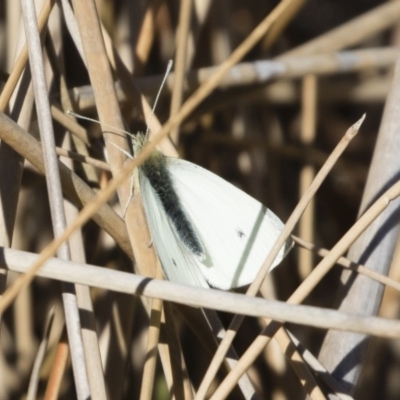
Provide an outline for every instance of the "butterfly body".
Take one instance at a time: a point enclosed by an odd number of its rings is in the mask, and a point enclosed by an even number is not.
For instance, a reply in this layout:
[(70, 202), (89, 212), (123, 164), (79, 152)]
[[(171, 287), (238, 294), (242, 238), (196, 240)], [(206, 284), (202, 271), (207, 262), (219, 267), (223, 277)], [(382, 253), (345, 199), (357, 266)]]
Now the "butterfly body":
[(205, 253), (200, 241), (182, 206), (173, 184), (172, 179), (167, 167), (167, 158), (161, 153), (157, 151), (152, 153), (149, 159), (145, 161), (140, 170), (141, 181), (147, 179), (158, 197), (166, 214), (167, 214), (180, 239), (191, 252), (204, 260)]

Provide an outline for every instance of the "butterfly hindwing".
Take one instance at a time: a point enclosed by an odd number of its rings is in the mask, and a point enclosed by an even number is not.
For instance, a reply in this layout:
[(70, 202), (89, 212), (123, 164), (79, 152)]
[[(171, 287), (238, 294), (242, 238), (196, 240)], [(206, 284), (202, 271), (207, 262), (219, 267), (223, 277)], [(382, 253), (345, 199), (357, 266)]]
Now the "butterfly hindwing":
[(185, 247), (179, 238), (177, 233), (166, 213), (155, 191), (146, 177), (139, 172), (140, 186), (146, 216), (152, 238), (152, 240), (162, 265), (165, 274), (168, 279), (174, 282), (203, 287), (209, 287), (204, 277), (198, 269), (193, 257), (189, 250)]

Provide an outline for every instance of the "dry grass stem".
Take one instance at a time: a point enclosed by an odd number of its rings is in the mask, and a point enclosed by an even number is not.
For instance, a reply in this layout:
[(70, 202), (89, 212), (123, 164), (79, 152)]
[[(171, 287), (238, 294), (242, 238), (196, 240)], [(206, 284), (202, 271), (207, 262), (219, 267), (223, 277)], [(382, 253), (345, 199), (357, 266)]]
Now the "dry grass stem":
[[(372, 270), (360, 264), (354, 262), (345, 257), (341, 257), (335, 262), (339, 265), (364, 275), (396, 290), (400, 292), (400, 283), (382, 274)], [(329, 254), (329, 250), (318, 247), (295, 236), (292, 236), (296, 243), (300, 246), (317, 254), (322, 257), (325, 257)]]
[[(145, 362), (143, 368), (143, 374), (140, 395), (140, 400), (149, 400), (152, 398), (157, 357), (157, 347), (159, 342), (160, 332), (160, 327), (163, 310), (163, 302), (159, 299), (153, 299), (151, 305), (151, 310), (149, 328), (147, 345), (145, 358)], [(156, 276), (157, 279), (163, 279), (163, 274), (159, 265)]]
[[(332, 249), (329, 253), (315, 268), (309, 276), (288, 299), (288, 303), (293, 304), (298, 304), (304, 300), (316, 285), (321, 280), (340, 257), (384, 210), (386, 209), (392, 200), (400, 196), (400, 182), (393, 186), (376, 201)], [(270, 323), (262, 332), (249, 348), (239, 361), (236, 369), (231, 372), (215, 393), (215, 396), (225, 396), (233, 387), (242, 374), (255, 359), (268, 343), (271, 337), (279, 329), (280, 324), (274, 323)]]
[(65, 372), (69, 358), (69, 347), (66, 332), (67, 331), (63, 330), (62, 336), (57, 346), (55, 358), (49, 379), (47, 385), (44, 397), (45, 400), (55, 400), (59, 398), (59, 394), (63, 376)]
[[(293, 230), (305, 209), (316, 192), (340, 156), (357, 133), (365, 117), (365, 114), (362, 118), (349, 128), (342, 139), (317, 174), (312, 184), (304, 194), (289, 218), (285, 226), (272, 248), (257, 276), (247, 291), (247, 295), (252, 296), (256, 295), (268, 271), (279, 251)], [(216, 374), (226, 352), (235, 337), (238, 330), (243, 320), (243, 316), (236, 316), (232, 321), (226, 335), (223, 339), (204, 377), (197, 394), (200, 400), (204, 397), (213, 378)], [(231, 385), (229, 389), (220, 385), (219, 390), (229, 392), (234, 385), (235, 379), (230, 380)], [(237, 365), (234, 371), (238, 371), (239, 367)], [(241, 373), (236, 376), (240, 377)]]
[[(170, 115), (171, 117), (178, 112), (182, 103), (183, 95), (183, 91), (184, 77), (187, 66), (187, 53), (190, 25), (192, 6), (192, 0), (182, 0), (179, 18), (180, 21), (178, 27), (178, 40), (175, 61), (175, 65), (174, 84), (171, 96), (171, 110)], [(171, 132), (171, 137), (174, 143), (178, 143), (179, 131), (179, 126), (176, 126)]]
[(398, 17), (400, 14), (400, 4), (396, 2), (391, 2), (380, 6), (360, 16), (321, 36), (278, 57), (278, 59), (286, 59), (301, 55), (314, 54), (322, 52), (332, 52), (355, 45), (397, 23)]
[[(220, 399), (224, 398), (300, 400), (306, 396), (312, 399), (394, 399), (400, 396), (395, 373), (400, 360), (396, 347), (400, 337), (398, 263), (399, 193), (398, 152), (400, 2), (371, 0), (360, 2), (286, 0), (271, 2), (214, 2), (207, 0), (120, 2), (45, 0), (36, 14), (31, 0), (5, 2), (0, 18), (0, 264), (0, 398), (89, 399)], [(217, 174), (258, 200), (288, 224), (266, 243), (271, 247), (251, 286), (226, 292), (167, 282), (146, 221), (138, 180), (138, 169), (156, 150), (168, 157), (182, 157)], [(248, 214), (245, 206), (228, 215), (228, 203), (234, 202), (194, 171), (180, 180), (180, 171), (170, 168), (172, 183), (178, 193), (196, 196), (198, 208), (192, 208), (184, 195), (179, 199), (190, 220), (203, 222), (192, 227), (207, 250), (214, 245), (234, 267), (228, 240), (207, 241), (212, 232), (221, 235)], [(270, 275), (268, 270), (282, 244), (298, 225), (300, 238), (292, 236), (298, 249), (291, 251)], [(149, 141), (138, 154), (132, 155), (136, 132), (144, 132), (149, 127)], [(169, 74), (155, 106), (155, 99), (169, 61), (174, 59), (174, 72)], [(159, 230), (166, 245), (179, 238)], [(45, 319), (52, 305), (56, 311), (50, 328)], [(191, 274), (187, 266), (176, 263), (177, 273)], [(186, 193), (186, 179), (195, 184), (197, 189)], [(348, 128), (361, 115), (367, 113), (367, 117)], [(210, 219), (207, 210), (219, 212)], [(362, 122), (362, 135), (356, 134)]]
[[(305, 147), (312, 145), (315, 139), (317, 120), (317, 104), (318, 92), (317, 79), (315, 75), (308, 75), (303, 78), (302, 87), (302, 104), (301, 129), (300, 138)], [(314, 242), (315, 201), (312, 199), (303, 214), (299, 222), (299, 236), (309, 242)], [(305, 279), (311, 272), (313, 265), (312, 253), (304, 251), (300, 247), (299, 252), (299, 273), (302, 279)], [(315, 176), (315, 168), (310, 165), (305, 165), (300, 172), (300, 199), (312, 182)]]
[[(49, 259), (45, 266), (38, 272), (38, 276), (92, 286), (124, 293), (137, 294), (152, 298), (156, 298), (196, 307), (213, 308), (217, 310), (256, 317), (262, 317), (280, 320), (322, 328), (355, 331), (385, 337), (398, 337), (400, 333), (400, 325), (398, 321), (382, 318), (357, 316), (338, 312), (330, 309), (299, 305), (277, 301), (256, 298), (240, 294), (225, 292), (213, 289), (195, 288), (174, 283), (167, 281), (157, 280), (119, 271), (114, 271), (89, 265), (54, 259)], [(29, 271), (29, 267), (42, 256), (8, 249), (4, 249), (3, 262), (11, 270), (23, 273)]]
[(44, 331), (44, 334), (37, 353), (32, 371), (28, 390), (26, 398), (28, 400), (32, 400), (36, 399), (39, 382), (40, 369), (44, 360), (49, 340), (49, 336), (53, 321), (55, 311), (53, 306), (49, 312), (46, 319), (46, 323)]

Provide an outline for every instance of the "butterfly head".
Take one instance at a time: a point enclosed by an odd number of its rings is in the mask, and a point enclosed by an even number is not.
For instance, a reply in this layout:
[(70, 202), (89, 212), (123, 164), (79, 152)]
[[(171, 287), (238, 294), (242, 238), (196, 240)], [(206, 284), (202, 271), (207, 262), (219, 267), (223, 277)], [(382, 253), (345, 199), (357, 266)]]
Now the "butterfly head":
[(141, 132), (138, 132), (136, 135), (132, 136), (132, 143), (135, 156), (137, 156), (141, 151), (148, 141), (148, 135), (145, 134)]

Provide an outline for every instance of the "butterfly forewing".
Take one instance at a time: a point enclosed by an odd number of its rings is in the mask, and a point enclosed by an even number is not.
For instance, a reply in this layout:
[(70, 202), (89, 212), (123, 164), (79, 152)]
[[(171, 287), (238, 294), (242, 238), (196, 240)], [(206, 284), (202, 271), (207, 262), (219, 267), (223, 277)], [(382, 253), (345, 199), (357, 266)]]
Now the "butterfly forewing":
[[(207, 257), (204, 262), (193, 260), (210, 286), (225, 289), (247, 285), (253, 281), (262, 264), (283, 228), (283, 224), (278, 217), (256, 200), (210, 171), (184, 160), (168, 158), (167, 166), (180, 201), (205, 246)], [(289, 246), (288, 242), (281, 250), (274, 262), (273, 267), (280, 263)]]

